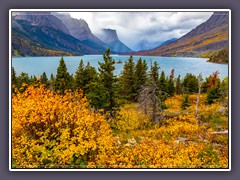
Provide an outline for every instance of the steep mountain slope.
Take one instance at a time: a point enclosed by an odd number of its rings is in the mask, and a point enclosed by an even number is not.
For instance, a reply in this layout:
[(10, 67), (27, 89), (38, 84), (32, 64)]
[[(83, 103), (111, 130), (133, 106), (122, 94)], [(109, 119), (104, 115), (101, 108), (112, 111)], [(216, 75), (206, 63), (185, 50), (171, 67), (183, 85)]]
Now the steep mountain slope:
[(134, 50), (132, 50), (122, 42), (119, 40), (116, 30), (108, 29), (102, 29), (100, 33), (95, 35), (97, 36), (97, 37), (104, 42), (109, 45), (112, 50), (116, 52), (123, 53), (127, 52), (131, 52)]
[(167, 40), (160, 44), (160, 46), (166, 45), (171, 43), (177, 40), (177, 38), (172, 38), (168, 40)]
[(95, 54), (102, 54), (104, 51), (104, 49), (97, 49), (94, 45), (86, 43), (77, 39), (69, 34), (70, 33), (68, 29), (62, 21), (53, 15), (49, 12), (29, 12), (25, 13), (21, 12), (22, 13), (15, 14), (12, 18), (12, 55), (31, 56), (37, 56), (60, 55), (72, 55)]
[(145, 51), (140, 51), (132, 54), (145, 55), (169, 56), (198, 56), (205, 53), (214, 51), (218, 51), (224, 48), (228, 48), (228, 14), (224, 12), (215, 12), (207, 21), (201, 24), (191, 31), (177, 40), (169, 44), (155, 48), (156, 49)]
[(104, 51), (105, 50), (108, 48), (109, 48), (109, 46), (97, 38), (91, 31), (86, 21), (82, 19), (78, 19), (80, 20), (71, 17), (69, 13), (51, 13), (62, 21), (69, 31), (69, 34), (88, 45), (100, 50)]

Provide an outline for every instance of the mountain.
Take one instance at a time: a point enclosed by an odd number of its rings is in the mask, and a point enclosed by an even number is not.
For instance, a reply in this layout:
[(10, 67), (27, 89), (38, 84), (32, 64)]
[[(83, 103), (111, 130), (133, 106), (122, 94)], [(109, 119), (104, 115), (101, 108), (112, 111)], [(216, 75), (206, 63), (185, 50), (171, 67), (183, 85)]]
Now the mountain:
[(162, 42), (156, 41), (150, 41), (146, 39), (141, 40), (137, 45), (137, 49), (140, 51), (145, 50), (150, 50), (155, 48), (161, 46), (168, 44), (176, 40), (177, 40), (177, 38), (173, 38), (171, 39), (170, 39), (166, 41)]
[(171, 43), (177, 40), (179, 38), (172, 38), (168, 40), (163, 42), (163, 43), (160, 44), (160, 46), (166, 45)]
[(119, 40), (116, 30), (110, 29), (101, 29), (101, 31), (97, 34), (96, 35), (98, 38), (110, 46), (110, 49), (116, 52), (123, 53), (129, 52), (133, 52), (133, 50), (131, 49), (122, 42)]
[(51, 13), (55, 16), (61, 20), (65, 25), (69, 31), (69, 34), (88, 45), (93, 47), (102, 51), (105, 51), (109, 46), (97, 38), (91, 31), (86, 21), (82, 19), (78, 19), (80, 20), (71, 17), (69, 13)]
[(69, 30), (63, 22), (58, 18), (53, 15), (49, 12), (21, 12), (19, 13), (13, 14), (12, 19), (12, 54), (22, 56), (47, 56), (72, 55), (95, 54), (102, 54), (105, 49), (103, 48), (99, 49), (93, 44), (87, 42), (81, 41), (71, 35)]
[(157, 47), (151, 50), (143, 51), (136, 52), (131, 54), (140, 55), (146, 55), (167, 56), (188, 56), (195, 57), (205, 53), (209, 53), (215, 51), (219, 51), (224, 48), (228, 48), (228, 13), (222, 12), (214, 12), (210, 18), (205, 22), (193, 29), (191, 31), (172, 43)]

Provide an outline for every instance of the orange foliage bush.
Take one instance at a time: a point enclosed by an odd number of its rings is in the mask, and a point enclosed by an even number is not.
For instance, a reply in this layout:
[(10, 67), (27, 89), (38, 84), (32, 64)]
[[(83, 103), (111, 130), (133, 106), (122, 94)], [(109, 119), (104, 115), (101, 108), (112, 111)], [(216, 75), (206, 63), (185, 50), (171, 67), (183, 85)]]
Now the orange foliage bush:
[(37, 87), (30, 86), (22, 93), (17, 93), (12, 95), (12, 159), (16, 166), (22, 168), (58, 167), (62, 168), (71, 166), (78, 167), (86, 167), (90, 161), (98, 164), (108, 159), (107, 153), (111, 153), (114, 141), (111, 130), (103, 115), (93, 112), (87, 108), (88, 104), (83, 96), (81, 91), (77, 92), (66, 92), (64, 96), (56, 94), (43, 86)]

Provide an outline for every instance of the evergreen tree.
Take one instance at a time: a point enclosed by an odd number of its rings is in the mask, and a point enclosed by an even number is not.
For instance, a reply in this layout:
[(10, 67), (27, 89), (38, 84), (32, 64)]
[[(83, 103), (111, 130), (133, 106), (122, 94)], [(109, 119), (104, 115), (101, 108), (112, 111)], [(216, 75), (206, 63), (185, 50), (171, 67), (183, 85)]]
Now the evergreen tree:
[(45, 72), (44, 71), (40, 78), (40, 82), (43, 84), (48, 85), (48, 80), (47, 76)]
[(87, 85), (92, 82), (97, 80), (98, 76), (97, 72), (95, 68), (91, 66), (89, 62), (87, 64), (85, 68), (82, 59), (79, 64), (77, 71), (76, 69), (74, 80), (75, 78), (75, 89), (79, 88), (83, 90), (85, 94), (86, 92), (87, 94), (88, 89)]
[(30, 84), (36, 85), (36, 83), (37, 85), (40, 81), (41, 80), (34, 75), (33, 77), (31, 76), (30, 80)]
[(229, 91), (228, 87), (229, 87), (228, 81), (228, 77), (226, 77), (226, 79), (225, 77), (221, 83), (220, 88), (220, 99), (223, 105), (224, 106), (228, 106), (228, 96), (229, 92), (227, 91)]
[(17, 78), (16, 73), (14, 67), (11, 68), (12, 72), (11, 70), (11, 75), (12, 85), (16, 85), (17, 83)]
[(189, 100), (189, 96), (188, 89), (186, 94), (185, 94), (181, 104), (181, 109), (185, 110), (188, 106), (189, 108), (191, 104)]
[(174, 84), (174, 82), (172, 78), (169, 78), (168, 83), (168, 85), (167, 92), (170, 97), (174, 96), (175, 89)]
[(54, 89), (55, 79), (54, 75), (51, 73), (50, 78), (49, 86), (52, 91)]
[(158, 72), (160, 68), (157, 62), (155, 60), (153, 66), (151, 66), (151, 71), (152, 77), (153, 77), (155, 82), (158, 82), (159, 76), (159, 72)]
[(176, 94), (178, 95), (182, 93), (182, 87), (180, 75), (179, 75), (176, 81)]
[(55, 87), (54, 85), (55, 91), (62, 93), (60, 94), (64, 94), (64, 91), (70, 88), (70, 81), (71, 79), (69, 73), (68, 73), (66, 65), (64, 61), (63, 56), (60, 61), (59, 65), (57, 69), (56, 79), (55, 82)]
[(182, 85), (183, 85), (184, 89), (188, 89), (189, 93), (197, 93), (198, 91), (198, 81), (197, 77), (190, 73), (189, 74), (188, 72), (184, 78)]
[(203, 91), (205, 91), (205, 92), (209, 90), (213, 87), (220, 87), (220, 78), (218, 77), (219, 73), (219, 71), (214, 72), (213, 74), (206, 78), (206, 80), (204, 84), (203, 85)]
[(25, 84), (29, 85), (30, 83), (31, 82), (29, 77), (27, 73), (22, 72), (19, 76), (18, 75), (16, 87), (21, 90), (20, 91), (20, 92), (24, 92), (26, 88), (27, 87), (23, 87), (22, 89), (22, 85)]
[(220, 85), (221, 83), (219, 77), (218, 78), (219, 72), (217, 71), (215, 72), (207, 78), (206, 84), (207, 90), (207, 95), (206, 102), (207, 104), (211, 104), (215, 102), (213, 101), (217, 99), (220, 98), (221, 94)]
[(83, 86), (82, 88), (86, 93), (90, 90), (89, 89), (87, 86), (89, 83), (97, 81), (98, 77), (98, 74), (96, 70), (93, 66), (91, 66), (89, 62), (88, 62), (84, 70), (83, 74), (84, 76), (82, 78), (83, 82)]
[(173, 96), (174, 96), (175, 89), (174, 84), (173, 77), (174, 79), (174, 69), (172, 69), (171, 74), (168, 81), (167, 86), (167, 91), (168, 95), (172, 97)]
[(23, 83), (28, 84), (30, 84), (30, 79), (27, 73), (22, 72), (19, 76), (18, 79), (18, 87), (20, 88), (21, 87)]
[(206, 104), (210, 104), (214, 103), (214, 100), (218, 99), (220, 96), (220, 89), (216, 87), (212, 87), (211, 89), (207, 91), (207, 93)]
[(115, 69), (114, 65), (115, 63), (114, 59), (110, 56), (110, 49), (107, 49), (104, 55), (103, 54), (104, 63), (98, 62), (100, 67), (98, 69), (100, 74), (99, 75), (100, 81), (106, 93), (105, 103), (104, 108), (105, 112), (109, 112), (110, 116), (111, 117), (115, 117), (117, 109), (119, 106), (118, 100), (116, 92), (116, 76), (113, 74)]
[(134, 101), (137, 94), (136, 89), (136, 81), (135, 68), (135, 64), (134, 64), (132, 56), (130, 56), (130, 58), (125, 62), (123, 71), (121, 76), (120, 77), (120, 82), (121, 92), (123, 96), (125, 96), (126, 99), (130, 101)]
[(142, 87), (146, 84), (147, 78), (147, 70), (148, 68), (145, 60), (143, 61), (142, 61), (141, 57), (137, 62), (137, 63), (135, 67), (136, 86), (136, 92), (139, 93)]
[(81, 60), (77, 69), (75, 73), (75, 78), (74, 76), (75, 82), (75, 87), (76, 89), (80, 88), (83, 89), (84, 85), (85, 87), (84, 76), (85, 76), (84, 71), (84, 65), (83, 60)]
[(166, 93), (167, 89), (167, 84), (165, 74), (163, 70), (161, 73), (161, 75), (159, 81), (159, 86), (161, 90), (161, 91)]
[(74, 76), (72, 73), (70, 76), (69, 85), (69, 90), (70, 88), (73, 92), (75, 89), (75, 85)]
[(160, 96), (159, 97), (161, 101), (161, 107), (162, 109), (166, 109), (166, 106), (164, 102), (167, 98), (168, 96), (167, 92), (168, 92), (167, 88), (168, 82), (167, 84), (168, 80), (165, 76), (164, 70), (163, 72), (162, 70), (161, 75), (159, 79), (158, 85), (160, 90), (160, 94), (159, 94)]
[(105, 91), (105, 87), (101, 83), (96, 81), (92, 81), (87, 85), (88, 91), (87, 90), (86, 95), (87, 99), (92, 107), (96, 109), (94, 110), (104, 109), (108, 109), (108, 103), (106, 101), (108, 98), (109, 97), (107, 92)]

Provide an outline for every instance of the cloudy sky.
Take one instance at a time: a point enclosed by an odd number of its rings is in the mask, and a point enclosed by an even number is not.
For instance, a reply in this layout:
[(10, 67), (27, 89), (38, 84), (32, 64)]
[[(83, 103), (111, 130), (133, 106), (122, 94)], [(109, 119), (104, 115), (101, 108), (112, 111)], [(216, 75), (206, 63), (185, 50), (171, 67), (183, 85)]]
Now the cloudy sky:
[(182, 36), (200, 24), (206, 21), (212, 14), (212, 12), (70, 12), (70, 15), (74, 18), (80, 19), (81, 18), (85, 20), (94, 34), (98, 34), (100, 29), (105, 28), (116, 29), (119, 39), (133, 50), (140, 50), (144, 46), (154, 46), (172, 38), (178, 38)]

